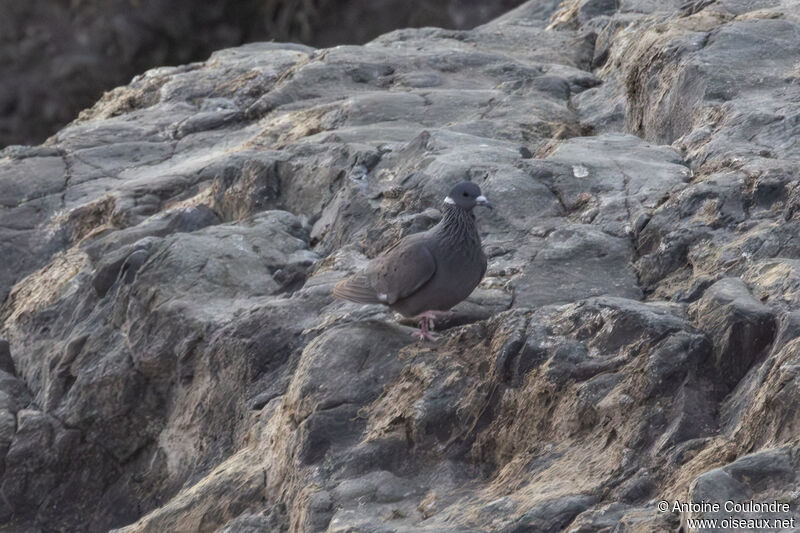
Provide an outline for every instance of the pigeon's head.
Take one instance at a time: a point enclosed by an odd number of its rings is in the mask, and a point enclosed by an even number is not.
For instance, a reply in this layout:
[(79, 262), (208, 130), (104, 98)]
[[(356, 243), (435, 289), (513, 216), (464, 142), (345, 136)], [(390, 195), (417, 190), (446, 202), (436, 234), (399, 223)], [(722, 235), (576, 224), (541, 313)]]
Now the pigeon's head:
[(475, 184), (471, 182), (461, 182), (453, 187), (444, 201), (445, 203), (456, 206), (469, 211), (476, 206), (480, 206), (492, 208), (486, 197), (482, 195), (480, 188)]

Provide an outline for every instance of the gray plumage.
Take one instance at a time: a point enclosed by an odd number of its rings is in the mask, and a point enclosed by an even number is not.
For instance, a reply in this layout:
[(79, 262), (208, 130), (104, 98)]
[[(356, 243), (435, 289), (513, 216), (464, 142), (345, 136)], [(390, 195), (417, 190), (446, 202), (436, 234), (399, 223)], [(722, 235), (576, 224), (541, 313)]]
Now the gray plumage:
[(445, 311), (467, 298), (482, 279), (486, 271), (487, 261), (483, 251), (472, 208), (478, 205), (491, 207), (476, 184), (464, 182), (455, 186), (445, 200), (441, 221), (428, 231), (407, 236), (372, 260), (362, 272), (335, 285), (333, 293), (336, 297), (360, 303), (381, 303), (409, 318), (431, 311)]

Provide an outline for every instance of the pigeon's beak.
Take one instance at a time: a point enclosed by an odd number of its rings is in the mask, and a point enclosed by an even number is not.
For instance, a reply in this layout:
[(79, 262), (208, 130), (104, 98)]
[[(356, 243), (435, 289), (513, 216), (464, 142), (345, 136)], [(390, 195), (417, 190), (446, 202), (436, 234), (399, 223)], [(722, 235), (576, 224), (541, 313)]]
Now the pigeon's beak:
[(490, 209), (493, 209), (493, 207), (489, 202), (485, 196), (481, 195), (476, 198), (476, 205), (486, 207)]

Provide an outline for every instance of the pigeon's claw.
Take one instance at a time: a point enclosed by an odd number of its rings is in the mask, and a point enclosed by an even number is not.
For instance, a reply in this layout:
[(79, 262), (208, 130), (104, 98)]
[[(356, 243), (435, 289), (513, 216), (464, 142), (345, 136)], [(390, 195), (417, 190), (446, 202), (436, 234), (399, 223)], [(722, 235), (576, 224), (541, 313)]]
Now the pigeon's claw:
[(435, 326), (434, 319), (440, 317), (442, 312), (432, 311), (428, 311), (418, 315), (420, 330), (411, 334), (423, 342), (425, 340), (432, 341), (436, 340), (436, 336), (432, 332)]
[(438, 337), (434, 334), (428, 331), (418, 330), (420, 331), (415, 331), (411, 333), (412, 336), (421, 341), (435, 341)]

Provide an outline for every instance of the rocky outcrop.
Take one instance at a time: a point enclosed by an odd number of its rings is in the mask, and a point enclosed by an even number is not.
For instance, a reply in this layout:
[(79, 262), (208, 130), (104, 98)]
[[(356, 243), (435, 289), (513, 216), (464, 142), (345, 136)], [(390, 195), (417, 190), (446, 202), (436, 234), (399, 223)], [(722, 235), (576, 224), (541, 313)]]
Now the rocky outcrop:
[[(779, 518), (797, 518), (798, 346), (797, 119), (800, 22), (790, 5), (771, 2), (625, 3), (567, 0), (559, 4), (534, 1), (472, 31), (397, 30), (365, 45), (320, 49), (265, 42), (217, 52), (206, 63), (152, 70), (111, 92), (41, 147), (10, 147), (0, 153), (2, 342), (0, 346), (0, 447), (3, 451), (0, 514), (7, 529), (22, 531), (505, 531), (598, 530), (669, 531), (712, 513), (658, 511), (658, 500), (777, 500), (791, 505)], [(400, 237), (434, 225), (444, 190), (466, 176), (478, 183), (497, 209), (478, 217), (490, 266), (482, 284), (445, 325), (437, 344), (419, 344), (382, 308), (332, 300), (331, 287)]]
[(185, 63), (206, 59), (212, 51), (246, 42), (267, 40), (300, 42), (316, 46), (363, 43), (385, 32), (402, 27), (436, 26), (464, 29), (483, 23), (520, 4), (521, 0), (484, 1), (480, 0), (453, 0), (430, 2), (423, 0), (225, 0), (202, 4), (185, 0), (150, 0), (143, 2), (128, 0), (55, 2), (47, 0), (3, 2), (3, 17), (0, 21), (0, 148), (13, 144), (41, 142), (76, 117), (80, 110), (91, 105), (105, 91), (130, 81), (132, 77), (152, 67)]

